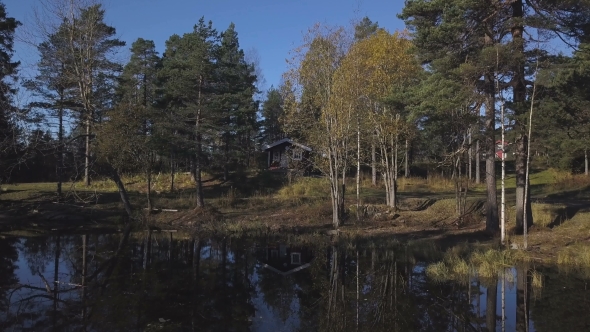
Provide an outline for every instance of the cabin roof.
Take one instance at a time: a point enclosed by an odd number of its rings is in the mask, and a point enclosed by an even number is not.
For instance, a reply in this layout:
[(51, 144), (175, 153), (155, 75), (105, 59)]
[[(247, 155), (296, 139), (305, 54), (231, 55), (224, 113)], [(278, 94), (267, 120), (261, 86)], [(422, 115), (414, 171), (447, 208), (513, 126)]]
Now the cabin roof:
[(294, 141), (289, 138), (285, 138), (280, 140), (279, 140), (267, 145), (265, 149), (264, 150), (266, 151), (274, 147), (284, 144), (290, 144), (298, 147), (304, 150), (308, 151), (312, 151), (313, 150), (309, 147), (299, 143), (294, 142)]
[(296, 267), (290, 270), (286, 271), (282, 271), (268, 264), (264, 263), (263, 266), (263, 267), (268, 269), (274, 272), (283, 276), (285, 276), (304, 269), (309, 267), (311, 263), (307, 263)]

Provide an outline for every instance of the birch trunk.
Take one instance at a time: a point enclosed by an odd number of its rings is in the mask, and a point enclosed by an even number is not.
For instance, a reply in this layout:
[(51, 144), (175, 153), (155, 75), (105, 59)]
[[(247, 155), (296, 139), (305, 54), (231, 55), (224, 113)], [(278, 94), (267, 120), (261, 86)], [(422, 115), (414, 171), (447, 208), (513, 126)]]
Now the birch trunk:
[(84, 176), (84, 180), (85, 186), (89, 187), (90, 185), (89, 168), (90, 170), (90, 138), (91, 128), (90, 119), (90, 115), (89, 115), (86, 121), (86, 127), (85, 148), (85, 157)]
[(376, 158), (376, 149), (374, 141), (371, 146), (371, 160), (372, 180), (372, 185), (375, 186), (377, 185), (377, 177)]
[(408, 178), (410, 174), (409, 165), (409, 154), (408, 141), (406, 138), (405, 143), (405, 165), (404, 169), (405, 173), (403, 177)]
[(472, 181), (473, 177), (472, 176), (472, 164), (473, 156), (472, 137), (472, 128), (470, 128), (468, 134), (469, 134), (468, 143), (469, 147), (468, 152), (468, 175), (469, 181)]
[(480, 141), (476, 139), (475, 163), (475, 180), (476, 184), (480, 184), (481, 182), (481, 178), (480, 173), (481, 175), (480, 164), (481, 157), (480, 154)]
[(588, 176), (589, 174), (589, 165), (587, 149), (584, 150), (585, 164), (585, 175)]
[(357, 222), (360, 218), (359, 210), (360, 208), (360, 178), (361, 166), (360, 161), (361, 157), (360, 130), (360, 124), (358, 116), (357, 117), (357, 164), (356, 185), (356, 212)]

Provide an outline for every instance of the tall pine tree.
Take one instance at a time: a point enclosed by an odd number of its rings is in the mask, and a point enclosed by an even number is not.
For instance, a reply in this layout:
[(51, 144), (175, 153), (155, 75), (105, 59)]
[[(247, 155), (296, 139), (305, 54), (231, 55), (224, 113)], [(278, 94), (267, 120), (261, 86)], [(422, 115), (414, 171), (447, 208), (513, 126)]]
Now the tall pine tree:
[(20, 63), (12, 61), (14, 37), (15, 32), (20, 23), (14, 18), (8, 16), (4, 4), (0, 1), (0, 170), (2, 176), (8, 176), (7, 172), (13, 167), (18, 160), (18, 138), (19, 132), (12, 119), (12, 117), (16, 109), (13, 103), (13, 97), (15, 93), (15, 89), (12, 84), (16, 79), (17, 69)]

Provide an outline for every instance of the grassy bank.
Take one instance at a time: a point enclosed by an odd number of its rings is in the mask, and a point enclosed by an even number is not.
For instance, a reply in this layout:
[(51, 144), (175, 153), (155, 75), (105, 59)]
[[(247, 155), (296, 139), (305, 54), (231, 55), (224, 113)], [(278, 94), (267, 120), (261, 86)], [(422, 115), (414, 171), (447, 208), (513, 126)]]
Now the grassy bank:
[[(322, 233), (331, 232), (331, 209), (327, 179), (311, 177), (300, 178), (289, 184), (285, 175), (265, 172), (231, 174), (227, 181), (208, 175), (203, 176), (207, 210), (194, 210), (194, 186), (189, 174), (183, 173), (174, 175), (174, 190), (171, 190), (172, 177), (168, 174), (155, 175), (152, 188), (154, 206), (159, 209), (176, 210), (177, 212), (156, 211), (148, 216), (143, 208), (146, 203), (146, 180), (140, 176), (126, 176), (124, 181), (142, 226), (205, 232), (242, 234), (271, 232)], [(361, 190), (361, 209), (357, 212), (354, 178), (350, 178), (346, 197), (347, 219), (339, 234), (370, 237), (391, 236), (401, 239), (437, 239), (452, 243), (463, 241), (489, 243), (495, 241), (483, 232), (485, 208), (483, 202), (485, 195), (482, 185), (470, 184), (467, 199), (466, 214), (458, 218), (455, 209), (454, 180), (433, 176), (428, 178), (399, 178), (400, 210), (394, 211), (384, 205), (385, 195), (382, 185), (372, 186), (368, 177), (363, 178)], [(112, 181), (98, 179), (88, 188), (79, 183), (64, 183), (64, 199), (56, 204), (53, 183), (43, 183), (3, 185), (0, 200), (2, 207), (0, 230), (38, 231), (63, 229), (84, 231), (97, 228), (118, 229), (126, 221), (116, 188)], [(590, 265), (590, 236), (590, 179), (582, 175), (572, 175), (550, 169), (533, 173), (531, 179), (535, 226), (530, 230), (528, 257), (572, 265)], [(523, 241), (522, 237), (514, 235), (514, 178), (509, 178), (507, 182), (508, 198), (507, 222), (509, 243), (518, 248)]]

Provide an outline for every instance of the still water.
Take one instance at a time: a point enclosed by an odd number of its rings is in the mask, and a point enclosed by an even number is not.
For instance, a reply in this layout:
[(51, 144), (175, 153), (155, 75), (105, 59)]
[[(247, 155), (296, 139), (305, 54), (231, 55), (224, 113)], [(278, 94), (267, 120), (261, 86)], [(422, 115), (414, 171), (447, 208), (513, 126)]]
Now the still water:
[(544, 276), (542, 289), (532, 287), (528, 267), (515, 267), (493, 280), (479, 280), (475, 277), (461, 282), (436, 283), (425, 275), (427, 255), (395, 241), (333, 242), (325, 236), (237, 238), (197, 238), (175, 233), (132, 233), (127, 242), (118, 234), (67, 235), (48, 237), (22, 238), (0, 237), (0, 330), (5, 331), (491, 331), (590, 331), (590, 292), (587, 279), (535, 266)]

